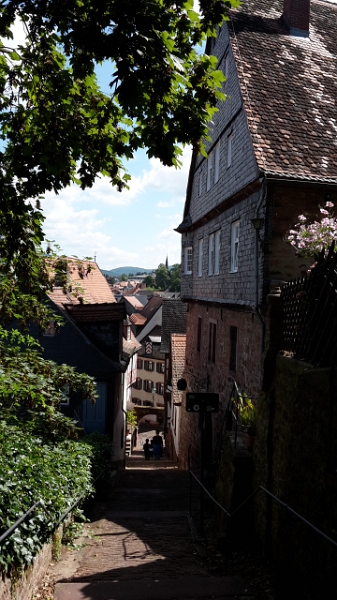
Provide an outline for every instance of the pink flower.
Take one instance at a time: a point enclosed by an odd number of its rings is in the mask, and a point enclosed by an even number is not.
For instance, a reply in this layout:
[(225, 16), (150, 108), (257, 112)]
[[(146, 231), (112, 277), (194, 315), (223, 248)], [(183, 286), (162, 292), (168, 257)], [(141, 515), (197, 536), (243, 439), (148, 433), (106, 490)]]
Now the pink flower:
[(335, 205), (330, 201), (327, 201), (325, 205), (326, 207), (331, 208)]
[(299, 221), (303, 222), (307, 220), (307, 218), (303, 215), (299, 215), (298, 217)]
[(323, 208), (320, 208), (320, 212), (325, 215), (329, 215), (329, 212)]

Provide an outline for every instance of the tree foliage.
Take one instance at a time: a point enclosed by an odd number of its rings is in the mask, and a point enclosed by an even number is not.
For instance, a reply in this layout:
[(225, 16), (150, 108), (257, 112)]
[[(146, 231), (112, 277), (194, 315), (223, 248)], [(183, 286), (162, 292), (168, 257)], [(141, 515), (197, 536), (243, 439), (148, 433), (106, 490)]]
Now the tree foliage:
[[(74, 181), (84, 188), (92, 186), (98, 174), (109, 176), (112, 184), (120, 190), (127, 185), (128, 175), (124, 172), (123, 159), (130, 159), (139, 148), (146, 148), (149, 156), (159, 157), (165, 165), (177, 165), (181, 149), (179, 145), (189, 143), (200, 147), (200, 140), (207, 136), (208, 123), (215, 111), (217, 100), (224, 97), (221, 91), (223, 75), (216, 69), (216, 57), (198, 54), (194, 46), (203, 42), (207, 35), (214, 35), (216, 25), (222, 22), (229, 6), (238, 4), (237, 0), (200, 0), (200, 16), (193, 9), (193, 0), (179, 0), (174, 3), (167, 0), (130, 0), (123, 2), (115, 0), (65, 0), (42, 3), (35, 0), (8, 0), (1, 5), (0, 34), (0, 135), (5, 145), (1, 152), (0, 189), (0, 228), (3, 235), (0, 242), (0, 250), (4, 266), (20, 268), (20, 274), (36, 284), (37, 264), (29, 271), (34, 254), (34, 248), (42, 239), (42, 213), (32, 202), (48, 190), (59, 191)], [(109, 60), (111, 67), (111, 94), (103, 93), (98, 84), (94, 66)], [(24, 22), (28, 43), (15, 49), (11, 47), (12, 27), (17, 18)]]

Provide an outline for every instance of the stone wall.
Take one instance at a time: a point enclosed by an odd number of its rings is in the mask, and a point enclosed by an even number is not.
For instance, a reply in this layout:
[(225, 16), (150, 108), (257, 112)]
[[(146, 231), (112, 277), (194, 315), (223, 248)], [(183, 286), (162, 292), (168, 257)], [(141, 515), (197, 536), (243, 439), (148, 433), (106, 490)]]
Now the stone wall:
[[(267, 372), (259, 402), (258, 436), (254, 447), (255, 477), (255, 486), (262, 485), (323, 532), (336, 540), (337, 521), (337, 376), (334, 369), (317, 369), (286, 356), (277, 355), (275, 363), (275, 371), (272, 378)], [(334, 573), (337, 551), (306, 526), (292, 517), (280, 506), (260, 493), (256, 500), (256, 525), (258, 534), (266, 547), (272, 550), (278, 570), (279, 599), (301, 597), (312, 600), (335, 596), (337, 592)]]
[[(46, 543), (34, 560), (32, 564), (27, 567), (22, 573), (20, 577), (11, 578), (6, 576), (0, 577), (0, 596), (1, 600), (30, 600), (46, 573), (50, 563), (52, 560), (52, 543)], [(57, 532), (58, 535), (62, 536), (63, 526), (61, 525)]]

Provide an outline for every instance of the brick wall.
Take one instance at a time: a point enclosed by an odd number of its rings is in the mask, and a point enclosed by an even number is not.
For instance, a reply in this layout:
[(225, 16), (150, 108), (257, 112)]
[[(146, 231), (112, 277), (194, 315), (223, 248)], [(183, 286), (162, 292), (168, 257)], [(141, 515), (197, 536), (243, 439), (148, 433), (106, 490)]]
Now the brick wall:
[[(260, 341), (261, 331), (259, 321), (253, 312), (243, 311), (221, 308), (216, 305), (201, 303), (189, 303), (189, 310), (187, 314), (186, 370), (185, 375), (188, 381), (188, 391), (200, 392), (204, 391), (219, 393), (220, 397), (220, 409), (217, 415), (212, 415), (213, 427), (213, 436), (212, 445), (214, 449), (218, 432), (221, 426), (234, 381), (253, 398), (257, 398), (260, 387)], [(181, 424), (181, 465), (187, 465), (187, 449), (191, 445), (192, 459), (194, 464), (199, 464), (199, 434), (198, 415), (185, 414), (183, 405)], [(238, 327), (237, 361), (236, 371), (230, 371), (230, 326)], [(208, 359), (209, 322), (214, 322), (216, 326), (215, 362)], [(197, 350), (198, 319), (202, 318), (201, 340), (200, 351)]]

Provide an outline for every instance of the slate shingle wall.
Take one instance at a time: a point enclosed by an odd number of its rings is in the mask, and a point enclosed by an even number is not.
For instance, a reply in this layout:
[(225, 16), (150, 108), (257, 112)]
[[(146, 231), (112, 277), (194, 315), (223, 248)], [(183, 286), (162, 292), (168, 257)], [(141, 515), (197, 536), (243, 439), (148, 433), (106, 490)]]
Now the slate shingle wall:
[[(210, 129), (211, 141), (206, 143), (207, 152), (212, 149), (220, 136), (220, 177), (217, 183), (214, 183), (214, 167), (212, 175), (213, 182), (208, 192), (206, 188), (207, 180), (207, 160), (200, 155), (197, 161), (192, 190), (190, 213), (193, 223), (221, 202), (235, 193), (258, 176), (257, 166), (254, 155), (252, 142), (242, 101), (238, 77), (232, 52), (229, 43), (228, 27), (226, 23), (212, 51), (220, 59), (219, 69), (224, 72), (225, 68), (224, 62), (221, 58), (228, 49), (229, 62), (228, 67), (228, 80), (224, 83), (223, 90), (227, 96), (227, 100), (218, 103), (219, 112), (214, 115), (213, 124)], [(231, 166), (227, 168), (227, 137), (232, 132), (232, 161)], [(199, 195), (199, 173), (202, 173), (201, 195)]]
[[(230, 303), (240, 302), (252, 306), (255, 301), (255, 232), (250, 219), (254, 217), (256, 208), (261, 192), (256, 192), (255, 194), (231, 207), (208, 223), (200, 227), (195, 231), (182, 235), (183, 252), (185, 246), (192, 245), (193, 249), (193, 270), (192, 275), (183, 275), (181, 293), (183, 298), (197, 298), (221, 300)], [(208, 261), (209, 235), (220, 227), (221, 231), (220, 238), (220, 274), (208, 276)], [(238, 270), (235, 274), (230, 272), (231, 240), (231, 225), (237, 219), (240, 223), (239, 257)], [(203, 237), (203, 276), (198, 278), (198, 240)], [(259, 277), (262, 277), (262, 258), (260, 253), (259, 261), (260, 267)]]

